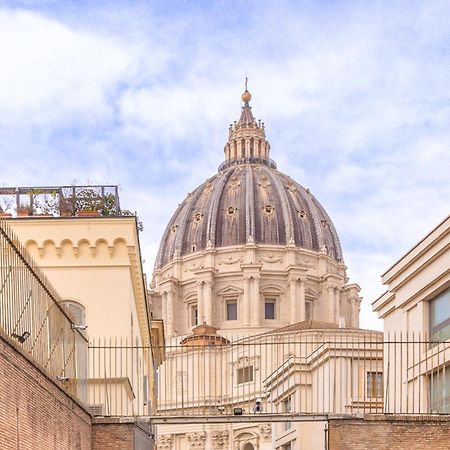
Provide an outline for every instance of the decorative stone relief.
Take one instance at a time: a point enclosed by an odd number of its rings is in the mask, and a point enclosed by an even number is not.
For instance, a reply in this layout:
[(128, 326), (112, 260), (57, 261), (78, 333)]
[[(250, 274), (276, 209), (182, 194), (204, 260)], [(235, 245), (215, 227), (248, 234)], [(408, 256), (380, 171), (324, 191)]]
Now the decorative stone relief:
[(206, 195), (210, 193), (210, 192), (214, 190), (214, 186), (210, 183), (207, 183), (204, 188), (203, 190), (203, 194)]
[(204, 268), (202, 262), (198, 262), (200, 263), (192, 263), (188, 266), (188, 270), (192, 272), (193, 271), (199, 270)]
[(234, 264), (238, 262), (242, 261), (242, 260), (241, 256), (235, 256), (237, 257), (229, 256), (225, 258), (220, 258), (218, 259), (218, 263), (219, 265), (223, 263), (224, 264), (229, 265)]
[(241, 183), (240, 182), (238, 178), (239, 177), (233, 176), (229, 184), (229, 194), (231, 197), (235, 197), (236, 196)]
[(282, 262), (282, 258), (278, 256), (271, 253), (269, 253), (261, 256), (261, 260), (265, 262), (270, 263)]
[(206, 439), (206, 432), (193, 432), (191, 433), (187, 433), (186, 436), (188, 441), (191, 448), (204, 448), (204, 446)]
[(296, 185), (295, 187), (295, 183), (291, 182), (289, 182), (286, 187), (290, 192), (296, 192), (297, 190)]
[(260, 178), (258, 184), (261, 188), (267, 189), (269, 188), (271, 184), (269, 180), (266, 176), (264, 176)]
[(212, 440), (214, 448), (221, 449), (219, 448), (224, 448), (228, 446), (229, 433), (226, 429), (222, 431), (212, 431)]
[(263, 424), (259, 426), (259, 430), (260, 436), (262, 440), (269, 440), (271, 439), (272, 431), (272, 426), (269, 424)]
[(163, 435), (160, 435), (158, 441), (158, 449), (171, 449), (173, 444), (173, 435), (171, 434), (167, 434)]

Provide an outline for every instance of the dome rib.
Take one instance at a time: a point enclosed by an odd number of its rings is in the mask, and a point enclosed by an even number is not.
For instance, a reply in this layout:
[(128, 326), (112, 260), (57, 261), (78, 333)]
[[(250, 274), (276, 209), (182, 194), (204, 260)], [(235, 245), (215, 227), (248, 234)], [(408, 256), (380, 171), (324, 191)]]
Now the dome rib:
[(221, 175), (223, 176), (216, 176), (213, 184), (215, 192), (214, 193), (210, 212), (208, 216), (207, 229), (207, 241), (211, 242), (212, 245), (216, 246), (216, 239), (217, 221), (219, 212), (218, 210), (221, 198), (226, 185), (233, 171), (229, 171)]
[(283, 213), (285, 227), (286, 237), (286, 244), (295, 243), (293, 234), (292, 213), (287, 195), (285, 189), (283, 185), (279, 180), (279, 178), (272, 175), (269, 170), (265, 169), (263, 169), (267, 175), (272, 181), (277, 188), (277, 191), (280, 198), (280, 201)]
[(254, 198), (254, 176), (253, 171), (251, 165), (248, 165), (246, 172), (246, 238), (247, 242), (254, 242), (255, 238), (255, 223)]
[(188, 222), (189, 217), (192, 216), (193, 211), (196, 205), (196, 201), (203, 191), (204, 184), (202, 184), (191, 194), (191, 198), (187, 205), (186, 209), (180, 218), (178, 226), (177, 233), (175, 240), (174, 251), (174, 257), (182, 256), (186, 232), (186, 226)]

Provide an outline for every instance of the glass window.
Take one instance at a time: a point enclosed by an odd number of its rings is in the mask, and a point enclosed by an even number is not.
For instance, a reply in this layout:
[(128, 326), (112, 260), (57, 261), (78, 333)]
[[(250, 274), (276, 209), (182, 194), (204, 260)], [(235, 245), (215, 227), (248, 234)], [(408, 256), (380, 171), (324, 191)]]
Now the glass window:
[(366, 397), (371, 398), (381, 398), (383, 395), (383, 376), (382, 372), (367, 372), (366, 395)]
[(245, 366), (247, 367), (238, 368), (237, 373), (237, 383), (240, 384), (253, 381), (253, 366)]
[(312, 320), (312, 304), (310, 301), (306, 301), (305, 306), (305, 320)]
[(429, 306), (430, 328), (430, 336), (432, 341), (438, 342), (445, 341), (450, 339), (450, 289), (448, 289), (432, 300), (430, 302)]
[(70, 317), (71, 317), (75, 325), (80, 326), (84, 326), (86, 325), (85, 316), (85, 308), (80, 304), (76, 302), (68, 300), (65, 300), (62, 302), (68, 312)]
[(275, 299), (266, 299), (265, 304), (265, 319), (268, 320), (274, 320), (275, 318)]
[(227, 302), (226, 307), (226, 314), (227, 320), (237, 320), (237, 302), (233, 301), (231, 302)]
[(282, 450), (291, 450), (292, 448), (291, 442), (288, 443), (282, 446)]
[(197, 304), (195, 304), (190, 306), (190, 312), (191, 322), (191, 326), (197, 326), (198, 324), (198, 308)]
[[(282, 405), (284, 414), (285, 413), (291, 413), (292, 411), (292, 397), (290, 396), (284, 399)], [(285, 430), (287, 430), (291, 428), (292, 424), (290, 421), (286, 421), (285, 424)]]
[(429, 380), (431, 395), (431, 413), (443, 413), (447, 414), (450, 413), (450, 366), (445, 366), (436, 372), (435, 372), (430, 375)]

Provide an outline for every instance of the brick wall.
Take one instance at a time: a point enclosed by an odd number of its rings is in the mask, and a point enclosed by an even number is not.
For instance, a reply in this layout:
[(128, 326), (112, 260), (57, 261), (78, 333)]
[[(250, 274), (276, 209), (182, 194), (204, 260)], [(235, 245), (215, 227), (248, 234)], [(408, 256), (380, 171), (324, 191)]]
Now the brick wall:
[(135, 419), (131, 418), (97, 418), (93, 419), (92, 430), (92, 450), (150, 450), (154, 448), (154, 442), (152, 433), (148, 425), (137, 423)]
[(41, 370), (19, 349), (10, 344), (7, 338), (0, 332), (0, 449), (5, 450), (39, 450), (91, 450), (91, 417), (83, 408), (60, 387), (46, 376), (45, 372)]
[(450, 417), (440, 416), (414, 416), (382, 415), (368, 415), (361, 419), (334, 418), (329, 420), (329, 450), (426, 450), (430, 449), (437, 450), (450, 450)]

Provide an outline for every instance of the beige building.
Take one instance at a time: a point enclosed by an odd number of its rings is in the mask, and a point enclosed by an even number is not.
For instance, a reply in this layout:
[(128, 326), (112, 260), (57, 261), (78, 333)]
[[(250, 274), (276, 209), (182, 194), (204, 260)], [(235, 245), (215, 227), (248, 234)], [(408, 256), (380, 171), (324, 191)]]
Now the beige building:
[[(142, 270), (137, 221), (136, 217), (121, 215), (114, 209), (111, 215), (104, 215), (97, 210), (107, 201), (95, 200), (100, 203), (89, 211), (84, 210), (68, 213), (62, 208), (63, 202), (74, 204), (73, 197), (63, 197), (64, 188), (16, 188), (17, 198), (34, 196), (34, 205), (29, 204), (25, 213), (18, 210), (17, 217), (7, 219), (16, 234), (62, 298), (62, 303), (68, 308), (75, 322), (88, 337), (90, 343), (89, 354), (79, 357), (88, 359), (78, 365), (88, 367), (87, 377), (89, 405), (95, 414), (105, 415), (128, 414), (150, 414), (156, 406), (155, 369), (164, 358), (162, 321), (151, 320), (147, 296), (146, 278)], [(58, 206), (52, 214), (40, 214), (39, 205), (43, 204), (46, 197)], [(73, 188), (81, 191), (86, 199), (97, 198), (94, 187)], [(2, 188), (6, 196), (15, 189)], [(44, 196), (40, 204), (39, 195)], [(86, 377), (79, 372), (78, 377)]]
[[(231, 125), (224, 151), (225, 158), (217, 173), (193, 190), (179, 206), (169, 222), (162, 238), (150, 291), (153, 314), (164, 320), (167, 345), (167, 359), (159, 373), (159, 413), (167, 415), (232, 414), (240, 408), (245, 416), (261, 412), (276, 414), (333, 412), (350, 413), (365, 409), (380, 413), (382, 406), (382, 356), (381, 333), (359, 330), (360, 288), (348, 280), (338, 235), (328, 214), (311, 192), (277, 169), (274, 161), (270, 159), (270, 145), (266, 138), (264, 124), (254, 118), (250, 106), (251, 94), (245, 90), (240, 120)], [(288, 420), (281, 424), (264, 423), (215, 425), (206, 424), (166, 425), (158, 427), (160, 449), (216, 448), (248, 450), (257, 449), (323, 449), (326, 437), (325, 422), (309, 423), (292, 423)]]
[(393, 400), (385, 407), (389, 413), (400, 409), (404, 412), (450, 413), (450, 343), (450, 215), (427, 235), (382, 275), (383, 284), (387, 285), (388, 290), (373, 303), (373, 309), (384, 322), (385, 340), (393, 342), (406, 341), (410, 344), (388, 344), (385, 350), (384, 371), (386, 379), (391, 381), (387, 394)]

